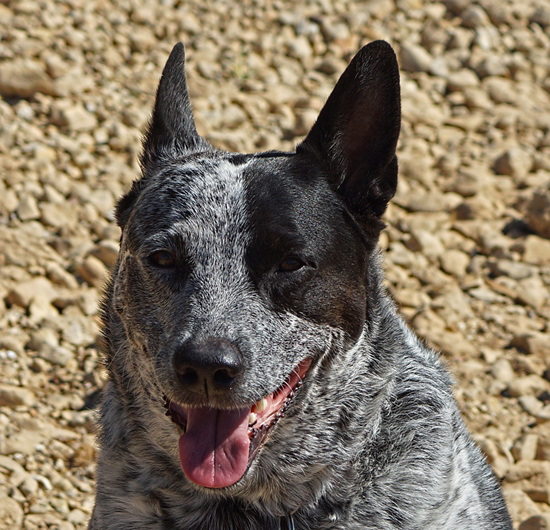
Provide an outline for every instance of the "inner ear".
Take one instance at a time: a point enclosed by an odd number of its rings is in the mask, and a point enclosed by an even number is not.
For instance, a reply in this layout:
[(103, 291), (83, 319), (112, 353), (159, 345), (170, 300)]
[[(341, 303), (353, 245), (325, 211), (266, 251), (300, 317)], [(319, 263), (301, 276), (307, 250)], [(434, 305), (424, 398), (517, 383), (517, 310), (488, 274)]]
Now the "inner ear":
[(397, 183), (397, 160), (395, 152), (400, 129), (400, 94), (398, 66), (395, 54), (390, 45), (383, 41), (375, 41), (362, 48), (347, 67), (320, 113), (319, 117), (304, 141), (297, 147), (297, 152), (312, 155), (326, 168), (332, 186), (344, 199), (352, 211), (360, 217), (368, 210), (371, 215), (381, 216), (395, 191)]

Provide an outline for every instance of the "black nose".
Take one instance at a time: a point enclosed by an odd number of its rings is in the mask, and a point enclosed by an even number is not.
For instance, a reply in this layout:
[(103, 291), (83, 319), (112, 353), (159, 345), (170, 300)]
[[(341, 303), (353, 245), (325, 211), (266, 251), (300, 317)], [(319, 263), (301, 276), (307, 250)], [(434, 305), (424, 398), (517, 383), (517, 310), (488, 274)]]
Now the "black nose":
[(224, 392), (231, 388), (243, 370), (243, 358), (238, 348), (229, 341), (221, 339), (211, 339), (204, 342), (197, 343), (189, 341), (182, 345), (176, 350), (174, 358), (174, 367), (180, 384), (187, 390), (191, 390), (195, 392), (208, 394)]

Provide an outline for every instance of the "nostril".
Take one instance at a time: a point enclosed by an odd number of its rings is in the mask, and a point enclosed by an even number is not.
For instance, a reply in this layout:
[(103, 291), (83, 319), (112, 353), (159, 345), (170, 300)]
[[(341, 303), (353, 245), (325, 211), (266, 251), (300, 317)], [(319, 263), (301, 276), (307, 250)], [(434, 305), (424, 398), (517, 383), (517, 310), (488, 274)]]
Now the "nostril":
[(231, 390), (244, 370), (244, 358), (236, 345), (224, 339), (212, 339), (202, 342), (189, 341), (180, 345), (174, 352), (173, 365), (178, 382), (184, 389), (194, 393), (201, 393), (218, 392), (222, 394)]
[(181, 383), (186, 386), (192, 386), (198, 383), (198, 374), (193, 368), (187, 368), (181, 372), (178, 372), (178, 378)]
[(217, 386), (222, 387), (230, 387), (235, 380), (235, 376), (231, 375), (228, 369), (219, 369), (214, 373), (213, 377), (213, 381)]

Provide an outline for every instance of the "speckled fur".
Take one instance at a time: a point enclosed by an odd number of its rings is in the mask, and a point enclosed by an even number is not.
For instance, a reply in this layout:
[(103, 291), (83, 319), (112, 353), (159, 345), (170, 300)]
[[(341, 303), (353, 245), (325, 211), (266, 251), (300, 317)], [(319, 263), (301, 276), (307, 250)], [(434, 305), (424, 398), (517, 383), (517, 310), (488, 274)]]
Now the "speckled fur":
[[(406, 326), (382, 286), (381, 257), (376, 249), (381, 215), (394, 192), (396, 180), (395, 146), (399, 127), (399, 95), (396, 61), (388, 45), (376, 42), (363, 49), (347, 70), (298, 153), (231, 154), (212, 149), (195, 131), (183, 74), (183, 46), (176, 46), (164, 71), (142, 159), (144, 176), (119, 203), (117, 217), (122, 229), (121, 249), (103, 305), (105, 349), (109, 378), (101, 408), (96, 503), (89, 528), (93, 530), (126, 529), (244, 530), (297, 529), (477, 529), (508, 529), (512, 527), (496, 480), (468, 434), (452, 396), (451, 380), (434, 352), (421, 343)], [(179, 464), (177, 429), (165, 414), (163, 395), (183, 403), (184, 397), (173, 370), (173, 352), (185, 339), (204, 340), (219, 336), (235, 345), (244, 357), (246, 370), (224, 401), (216, 397), (210, 404), (218, 408), (243, 407), (276, 390), (301, 359), (313, 358), (312, 366), (285, 416), (271, 431), (263, 447), (239, 483), (220, 489), (200, 488), (186, 479)], [(300, 247), (312, 264), (288, 275), (277, 273), (276, 262), (287, 254), (278, 236), (264, 243), (278, 229), (293, 240), (307, 237)], [(147, 258), (157, 249), (169, 249), (183, 265), (175, 272), (154, 270)]]

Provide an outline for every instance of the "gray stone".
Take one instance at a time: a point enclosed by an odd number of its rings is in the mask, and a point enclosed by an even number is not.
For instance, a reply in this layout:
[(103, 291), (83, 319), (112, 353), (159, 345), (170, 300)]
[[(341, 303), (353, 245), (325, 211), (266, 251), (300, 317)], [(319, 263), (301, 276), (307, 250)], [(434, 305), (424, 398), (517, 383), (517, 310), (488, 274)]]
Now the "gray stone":
[(35, 198), (31, 195), (24, 195), (20, 201), (17, 210), (17, 215), (22, 221), (26, 221), (40, 218), (40, 212), (37, 205)]
[(108, 271), (104, 263), (94, 256), (90, 254), (76, 269), (76, 273), (85, 281), (90, 285), (100, 289), (102, 288), (106, 280)]
[(550, 188), (541, 188), (535, 192), (530, 200), (526, 204), (524, 209), (526, 213), (526, 220), (529, 225), (539, 236), (550, 239)]
[(22, 527), (24, 512), (20, 504), (13, 499), (4, 495), (0, 495), (0, 527), (7, 529), (10, 528), (15, 530)]
[(550, 335), (546, 333), (531, 331), (529, 332), (516, 335), (512, 338), (511, 345), (524, 353), (532, 355), (537, 355), (541, 357), (550, 359)]
[(493, 168), (497, 174), (508, 175), (518, 178), (525, 177), (531, 169), (533, 164), (531, 155), (518, 147), (514, 147), (507, 150), (495, 160)]
[(489, 19), (483, 8), (477, 5), (471, 5), (463, 11), (461, 15), (462, 23), (465, 27), (470, 28), (477, 28), (489, 25), (490, 23)]
[(422, 46), (415, 44), (404, 43), (401, 47), (399, 55), (400, 63), (401, 68), (405, 71), (412, 72), (426, 72), (430, 69), (433, 59), (429, 53)]
[(17, 60), (5, 62), (0, 64), (0, 94), (5, 97), (14, 97), (29, 98), (38, 93), (54, 95), (56, 91), (52, 80), (47, 74), (43, 65), (35, 61), (23, 59), (15, 59)]
[(62, 101), (53, 106), (52, 105), (51, 118), (52, 123), (60, 127), (64, 127), (73, 131), (89, 131), (94, 129), (97, 125), (97, 120), (95, 116), (80, 105), (76, 105)]
[(534, 235), (528, 235), (523, 243), (523, 260), (528, 263), (535, 265), (547, 265), (550, 261), (550, 241)]
[(452, 92), (457, 91), (463, 90), (468, 87), (474, 87), (479, 85), (479, 79), (475, 73), (471, 70), (467, 69), (463, 69), (452, 73), (447, 77), (447, 86), (448, 90)]
[(35, 397), (32, 391), (25, 388), (8, 385), (0, 384), (0, 407), (4, 406), (7, 407), (30, 406), (35, 403)]
[(541, 514), (535, 515), (528, 518), (521, 522), (517, 530), (550, 530), (550, 513), (543, 513)]

